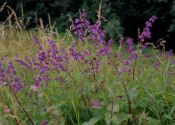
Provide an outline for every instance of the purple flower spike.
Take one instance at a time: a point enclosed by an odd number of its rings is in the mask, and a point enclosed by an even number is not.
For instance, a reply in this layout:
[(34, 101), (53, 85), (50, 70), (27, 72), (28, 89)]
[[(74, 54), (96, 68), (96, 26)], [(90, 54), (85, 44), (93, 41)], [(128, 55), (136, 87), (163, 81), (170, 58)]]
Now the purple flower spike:
[(87, 12), (84, 10), (83, 9), (80, 13), (80, 19), (75, 19), (75, 20), (72, 24), (71, 26), (73, 31), (74, 31), (74, 32), (78, 37), (80, 41), (85, 41), (85, 36), (86, 32), (90, 25), (90, 23), (87, 18)]
[[(80, 13), (80, 17), (79, 19), (75, 19), (72, 24), (71, 27), (72, 27), (72, 31), (73, 31), (80, 41), (85, 41), (88, 37), (88, 39), (93, 40), (93, 41), (103, 45), (106, 43), (105, 39), (107, 32), (100, 27), (101, 23), (101, 21), (97, 20), (95, 24), (91, 24), (90, 22), (87, 18), (87, 14), (85, 10), (82, 10)], [(108, 42), (110, 46), (112, 44), (112, 40), (110, 40)]]
[(142, 32), (139, 36), (139, 40), (142, 42), (143, 42), (147, 39), (150, 39), (151, 37), (151, 33), (150, 28), (151, 28), (153, 23), (154, 23), (157, 18), (156, 16), (152, 16), (145, 24), (145, 27)]

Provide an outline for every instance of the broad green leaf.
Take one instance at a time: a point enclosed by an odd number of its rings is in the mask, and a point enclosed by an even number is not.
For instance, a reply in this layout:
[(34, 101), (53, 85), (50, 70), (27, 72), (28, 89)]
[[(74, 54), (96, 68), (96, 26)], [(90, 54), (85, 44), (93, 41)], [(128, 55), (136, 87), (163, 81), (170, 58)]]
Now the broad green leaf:
[(95, 125), (99, 120), (99, 118), (96, 118), (94, 117), (92, 118), (88, 121), (83, 123), (82, 125)]

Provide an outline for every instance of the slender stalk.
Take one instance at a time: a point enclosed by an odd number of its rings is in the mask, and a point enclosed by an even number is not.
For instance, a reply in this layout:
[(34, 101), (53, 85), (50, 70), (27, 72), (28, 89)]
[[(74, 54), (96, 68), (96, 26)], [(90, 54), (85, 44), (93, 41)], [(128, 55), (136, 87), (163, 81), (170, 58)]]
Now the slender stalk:
[[(16, 116), (15, 116), (15, 120), (17, 125), (21, 125), (19, 118)], [(10, 114), (12, 115), (16, 115), (14, 114), (16, 113), (13, 113), (9, 105), (7, 103), (7, 106), (10, 110)]]
[(95, 69), (92, 61), (91, 60), (91, 65), (93, 70), (91, 71), (89, 68), (90, 72), (92, 72), (93, 76), (94, 79), (96, 83), (95, 86), (95, 91), (97, 94), (98, 90), (98, 83), (96, 78), (96, 74), (94, 70)]
[[(94, 70), (92, 71), (94, 79), (96, 80), (96, 75)], [(94, 66), (92, 61), (91, 60), (92, 69), (94, 69)]]
[[(81, 92), (80, 93), (81, 97), (88, 112), (90, 119), (92, 116), (92, 115), (88, 107), (88, 105), (85, 99), (85, 98)], [(68, 72), (67, 72), (70, 78), (74, 81), (75, 81), (76, 85), (77, 89), (78, 87), (77, 82), (76, 81), (72, 75)]]
[[(127, 88), (124, 81), (122, 81), (123, 87), (127, 98), (128, 106), (128, 113), (131, 114), (132, 113), (131, 102)], [(107, 55), (114, 67), (118, 74), (120, 79), (122, 79), (120, 77), (120, 73), (117, 66), (110, 56), (108, 55)], [(131, 119), (129, 118), (128, 117), (128, 121), (127, 125), (132, 125)]]
[[(127, 98), (128, 104), (128, 113), (131, 114), (132, 112), (131, 102), (127, 88), (125, 82), (122, 82), (125, 92)], [(130, 118), (129, 117), (127, 125), (131, 125), (132, 123)]]
[(35, 103), (37, 108), (36, 108), (40, 116), (41, 116), (39, 108), (38, 97), (38, 93), (36, 91), (36, 102)]
[(30, 116), (27, 112), (18, 98), (16, 94), (12, 88), (10, 86), (10, 89), (12, 93), (19, 105), (22, 109), (25, 114), (28, 118), (31, 124), (34, 125), (34, 123)]
[(110, 121), (110, 125), (112, 125), (113, 112), (114, 106), (114, 98), (113, 96), (112, 101), (111, 112)]
[(118, 67), (112, 59), (109, 54), (107, 56), (109, 60), (110, 60), (117, 72), (120, 77), (120, 73)]
[(85, 105), (88, 112), (90, 119), (92, 117), (91, 113), (88, 107), (88, 105), (83, 95), (81, 93), (81, 96)]
[(135, 77), (135, 70), (137, 63), (138, 58), (137, 55), (133, 65), (133, 67), (132, 78), (134, 81)]

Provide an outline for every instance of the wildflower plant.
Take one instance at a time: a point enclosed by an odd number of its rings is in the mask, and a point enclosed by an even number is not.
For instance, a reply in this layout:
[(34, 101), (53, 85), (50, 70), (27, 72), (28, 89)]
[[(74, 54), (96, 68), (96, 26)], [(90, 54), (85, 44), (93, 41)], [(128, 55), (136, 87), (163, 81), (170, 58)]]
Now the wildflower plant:
[[(151, 50), (154, 54), (147, 52), (150, 48), (146, 48), (144, 52), (140, 45), (146, 46), (147, 41), (151, 38), (151, 33), (150, 29), (157, 17), (153, 16), (150, 18), (138, 39), (139, 43), (138, 48), (134, 43), (133, 39), (129, 37), (123, 39), (119, 48), (115, 44), (113, 40), (106, 38), (107, 32), (103, 30), (99, 19), (94, 24), (88, 20), (88, 15), (86, 11), (82, 10), (79, 18), (73, 20), (71, 27), (72, 34), (76, 35), (69, 44), (65, 44), (69, 39), (59, 40), (59, 42), (53, 41), (50, 36), (43, 40), (38, 37), (34, 37), (34, 48), (36, 52), (32, 57), (17, 58), (13, 61), (0, 60), (0, 89), (2, 101), (0, 104), (1, 108), (0, 112), (2, 115), (3, 123), (16, 124), (36, 124), (47, 125), (51, 124), (74, 125), (117, 125), (150, 124), (169, 124), (174, 123), (174, 80), (174, 71), (175, 61), (171, 51), (166, 53), (156, 52)], [(9, 98), (7, 102), (5, 98)]]

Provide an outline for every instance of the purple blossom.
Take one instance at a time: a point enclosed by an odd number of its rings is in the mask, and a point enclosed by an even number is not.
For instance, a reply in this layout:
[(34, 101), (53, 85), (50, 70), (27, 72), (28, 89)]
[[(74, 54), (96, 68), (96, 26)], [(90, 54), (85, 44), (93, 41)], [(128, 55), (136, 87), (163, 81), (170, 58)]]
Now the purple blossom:
[(111, 39), (109, 40), (108, 41), (108, 46), (112, 46), (113, 44), (113, 40)]
[(128, 49), (129, 55), (127, 59), (124, 63), (126, 65), (130, 65), (132, 61), (136, 59), (137, 58), (137, 54), (135, 50), (134, 49), (134, 43), (132, 38), (128, 38), (127, 37), (126, 42), (128, 46)]
[(43, 120), (41, 124), (42, 125), (47, 125), (48, 124), (48, 120)]
[(37, 76), (33, 78), (33, 83), (30, 88), (30, 89), (34, 91), (38, 91), (40, 88), (42, 80), (41, 76), (38, 76), (37, 74)]
[[(125, 65), (129, 65), (131, 63), (126, 61), (125, 63), (126, 63), (124, 66), (121, 67), (119, 70), (119, 73), (121, 76), (122, 74), (127, 73), (128, 75), (130, 75), (131, 71), (130, 67), (127, 66)], [(128, 64), (127, 64), (128, 63)]]
[(34, 42), (37, 46), (39, 50), (42, 50), (42, 47), (40, 43), (38, 38), (36, 36), (34, 39)]
[(97, 56), (104, 56), (109, 54), (109, 50), (110, 51), (108, 46), (104, 46), (104, 47), (100, 49), (97, 53)]
[(105, 41), (106, 31), (102, 30), (100, 27), (100, 22), (99, 21), (95, 21), (97, 22), (93, 25), (90, 25), (88, 29), (89, 35), (89, 37), (93, 40), (98, 42), (99, 43), (103, 45), (105, 44)]
[(89, 64), (90, 66), (90, 70), (93, 72), (98, 72), (100, 65), (100, 61), (98, 60), (94, 57), (93, 60), (91, 60)]
[(72, 26), (72, 29), (74, 32), (78, 37), (80, 41), (84, 41), (85, 39), (86, 32), (90, 24), (90, 23), (87, 18), (87, 12), (84, 10), (83, 9), (80, 13), (80, 18), (79, 19), (75, 19), (74, 23), (73, 21), (71, 28)]
[(15, 69), (12, 62), (9, 62), (8, 65), (7, 69), (4, 71), (8, 74), (9, 74), (10, 77), (13, 77), (16, 73)]
[(75, 51), (75, 45), (73, 45), (69, 48), (69, 52), (71, 56), (72, 56), (74, 60), (80, 60), (84, 59), (83, 55), (80, 53)]
[[(31, 59), (27, 58), (27, 57), (23, 60), (16, 60), (17, 63), (33, 72), (39, 74), (39, 75), (33, 77), (33, 81), (31, 86), (31, 90), (36, 91), (37, 91), (42, 87), (45, 85), (47, 87), (51, 77), (50, 74), (50, 72), (56, 72), (67, 71), (67, 67), (66, 67), (69, 62), (68, 52), (64, 49), (59, 50), (56, 45), (56, 43), (49, 38), (47, 39), (48, 45), (48, 49), (41, 49), (42, 47), (39, 42), (38, 39), (35, 39), (35, 42), (38, 48), (38, 50), (35, 57)], [(74, 54), (74, 56), (78, 56), (77, 55), (79, 56), (75, 58), (82, 58), (82, 56), (76, 52), (75, 51), (73, 46), (73, 50), (72, 54)], [(12, 67), (11, 64), (10, 67)], [(2, 73), (1, 74), (2, 76)]]
[(114, 52), (114, 57), (117, 57), (118, 55), (118, 53), (116, 52)]
[(16, 92), (17, 92), (22, 89), (22, 88), (24, 84), (21, 83), (23, 83), (20, 78), (20, 77), (17, 76), (16, 71), (14, 67), (12, 62), (8, 62), (8, 64), (6, 68), (2, 66), (2, 62), (0, 60), (0, 84), (1, 86), (5, 86), (5, 85), (10, 87)]
[(170, 50), (166, 52), (166, 56), (167, 58), (173, 55), (173, 50), (171, 48)]
[(21, 82), (19, 78), (16, 78), (11, 82), (11, 86), (14, 91), (17, 92), (22, 88), (22, 86), (20, 82)]
[[(86, 38), (87, 40), (87, 38), (96, 42), (103, 45), (106, 43), (105, 39), (107, 32), (100, 27), (101, 25), (101, 21), (97, 20), (95, 24), (91, 24), (89, 20), (88, 22), (87, 16), (87, 12), (84, 10), (80, 12), (80, 17), (79, 19), (75, 19), (73, 22), (71, 28), (72, 26), (72, 31), (77, 35), (80, 41), (85, 41)], [(111, 39), (108, 41), (110, 46), (111, 43), (112, 45), (112, 41)]]
[(139, 40), (142, 42), (143, 42), (147, 39), (150, 39), (151, 37), (151, 33), (150, 28), (151, 28), (153, 23), (154, 23), (157, 18), (156, 16), (152, 16), (145, 24), (145, 27), (142, 32), (139, 36)]
[(41, 72), (42, 74), (46, 74), (47, 73), (49, 69), (48, 65), (41, 67)]
[(20, 64), (20, 65), (24, 67), (28, 67), (28, 63), (27, 65), (23, 60), (18, 60), (17, 58), (16, 62)]
[(131, 53), (134, 51), (134, 43), (132, 38), (128, 38), (126, 41), (126, 42), (128, 45), (128, 52)]

